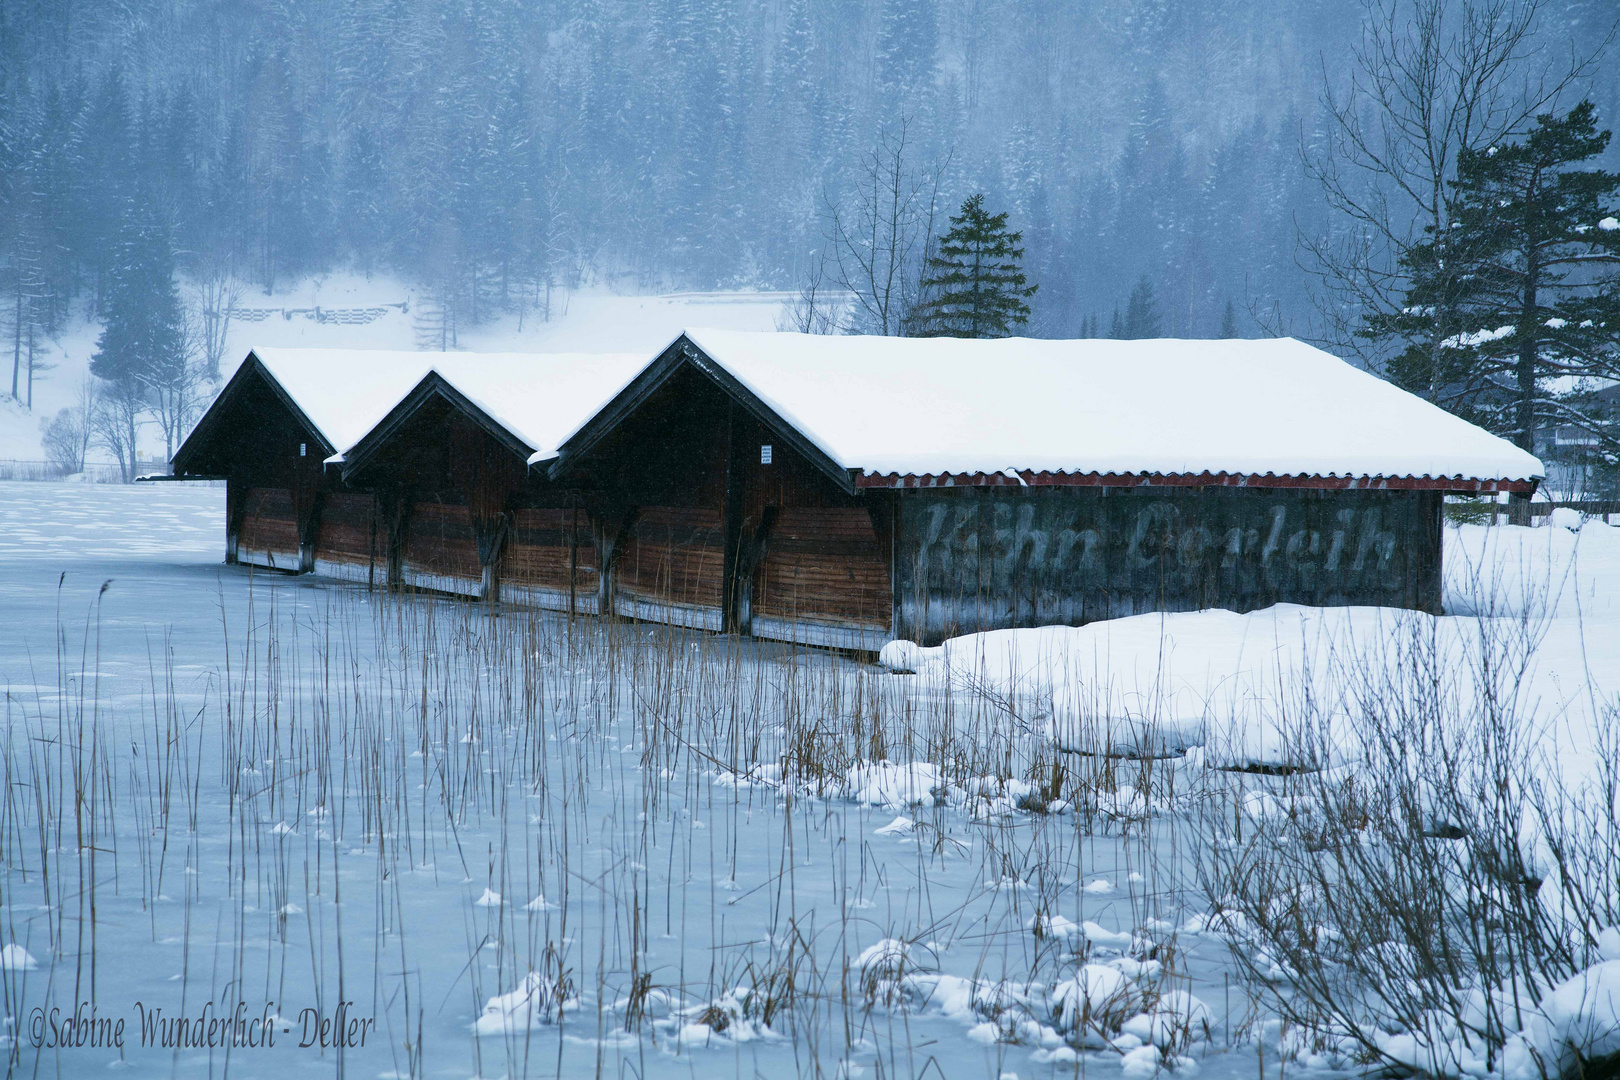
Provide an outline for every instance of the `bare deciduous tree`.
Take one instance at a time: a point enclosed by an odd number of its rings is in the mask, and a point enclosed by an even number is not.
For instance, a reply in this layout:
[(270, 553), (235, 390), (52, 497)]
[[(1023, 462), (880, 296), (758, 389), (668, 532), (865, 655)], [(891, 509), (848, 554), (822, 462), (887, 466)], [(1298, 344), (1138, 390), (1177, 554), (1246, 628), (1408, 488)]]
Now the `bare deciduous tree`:
[(231, 320), (242, 296), (242, 288), (227, 259), (217, 258), (208, 261), (200, 270), (193, 286), (193, 293), (196, 312), (196, 337), (206, 376), (211, 382), (219, 379)]
[(849, 295), (827, 287), (826, 278), (826, 258), (824, 253), (818, 260), (795, 298), (786, 304), (776, 320), (776, 327), (778, 331), (812, 334), (837, 334), (847, 315)]
[(69, 474), (82, 473), (92, 436), (92, 423), (96, 401), (95, 388), (91, 378), (87, 376), (81, 383), (75, 403), (58, 411), (54, 417), (41, 419), (41, 442), (47, 461)]
[[(1449, 227), (1446, 192), (1461, 151), (1486, 147), (1520, 130), (1590, 70), (1606, 41), (1584, 52), (1565, 55), (1543, 44), (1536, 31), (1543, 0), (1365, 0), (1362, 40), (1353, 51), (1347, 83), (1335, 86), (1323, 59), (1321, 102), (1330, 122), (1318, 143), (1308, 139), (1302, 149), (1305, 170), (1320, 186), (1332, 211), (1349, 227), (1327, 235), (1300, 234), (1302, 263), (1323, 287), (1318, 304), (1326, 342), (1353, 352), (1375, 370), (1385, 360), (1385, 349), (1359, 333), (1369, 314), (1399, 312), (1409, 283), (1400, 268), (1401, 256), (1430, 236), (1444, 239)], [(1433, 348), (1445, 337), (1445, 313), (1436, 312)]]
[(134, 482), (137, 465), (137, 447), (139, 432), (148, 403), (145, 387), (135, 380), (103, 381), (97, 385), (91, 416), (92, 443), (112, 454), (119, 465), (124, 483)]
[(181, 348), (176, 355), (154, 369), (144, 379), (147, 409), (158, 422), (164, 436), (166, 460), (172, 460), (174, 452), (207, 403), (207, 387), (213, 380), (209, 375), (206, 354), (208, 329), (204, 315), (186, 319)]
[(907, 161), (907, 124), (902, 120), (897, 129), (883, 133), (877, 146), (868, 153), (852, 207), (841, 207), (829, 200), (830, 240), (836, 273), (834, 284), (852, 297), (853, 309), (852, 329), (887, 336), (900, 336), (917, 332), (914, 315), (921, 301), (922, 273), (933, 237), (944, 165), (937, 165), (926, 173), (915, 172)]

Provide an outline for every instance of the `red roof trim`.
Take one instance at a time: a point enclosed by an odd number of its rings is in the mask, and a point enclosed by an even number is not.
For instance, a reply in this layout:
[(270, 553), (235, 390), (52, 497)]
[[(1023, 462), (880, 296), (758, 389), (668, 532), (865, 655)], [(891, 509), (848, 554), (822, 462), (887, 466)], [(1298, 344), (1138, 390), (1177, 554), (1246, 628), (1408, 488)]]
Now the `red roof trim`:
[(1052, 486), (1057, 487), (1229, 487), (1346, 490), (1440, 491), (1458, 493), (1534, 492), (1538, 482), (1534, 480), (1485, 479), (1454, 477), (1405, 477), (1248, 474), (1211, 473), (1189, 474), (1137, 473), (1074, 473), (1025, 470), (1014, 472), (1001, 473), (881, 474), (865, 473), (855, 477), (858, 489), (920, 489), (924, 488)]

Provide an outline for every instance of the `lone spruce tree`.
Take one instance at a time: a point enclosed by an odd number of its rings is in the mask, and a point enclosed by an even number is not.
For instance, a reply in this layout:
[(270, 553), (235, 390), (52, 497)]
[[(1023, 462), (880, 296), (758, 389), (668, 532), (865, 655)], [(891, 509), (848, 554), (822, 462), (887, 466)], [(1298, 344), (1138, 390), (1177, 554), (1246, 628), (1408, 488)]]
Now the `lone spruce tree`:
[(1133, 288), (1129, 297), (1120, 336), (1125, 339), (1141, 339), (1156, 338), (1162, 335), (1162, 323), (1152, 282), (1144, 274)]
[(1028, 284), (1020, 265), (1024, 252), (1021, 244), (1022, 234), (1006, 229), (1007, 213), (992, 215), (985, 210), (983, 194), (974, 194), (963, 203), (960, 212), (951, 218), (951, 229), (941, 240), (936, 253), (927, 261), (922, 294), (928, 298), (922, 308), (919, 332), (951, 337), (988, 338), (1009, 336), (1015, 327), (1026, 324), (1032, 311), (1026, 300), (1035, 294), (1039, 286)]
[(137, 429), (156, 388), (174, 379), (176, 370), (187, 363), (183, 306), (174, 280), (175, 260), (167, 228), (150, 200), (130, 200), (112, 251), (102, 301), (104, 324), (89, 371), (103, 382), (103, 415), (98, 427), (102, 443), (118, 457), (126, 482), (133, 479), (136, 466)]

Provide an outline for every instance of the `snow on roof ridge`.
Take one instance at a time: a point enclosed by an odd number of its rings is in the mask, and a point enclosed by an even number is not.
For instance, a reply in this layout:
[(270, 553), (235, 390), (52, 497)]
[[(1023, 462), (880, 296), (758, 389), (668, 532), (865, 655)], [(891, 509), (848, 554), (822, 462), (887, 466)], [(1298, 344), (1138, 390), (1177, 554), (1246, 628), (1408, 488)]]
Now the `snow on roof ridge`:
[[(337, 461), (433, 373), (518, 439), (538, 452), (549, 448), (535, 444), (556, 441), (557, 424), (589, 417), (643, 366), (647, 358), (641, 353), (428, 351), (385, 349), (254, 347), (251, 352), (322, 435), (337, 449)], [(545, 379), (548, 392), (540, 395), (520, 392), (528, 379)], [(499, 384), (503, 378), (513, 391), (507, 398), (490, 392), (492, 383)], [(513, 364), (540, 369), (528, 374), (495, 370)], [(603, 377), (595, 378), (586, 360), (602, 361)]]
[(1114, 470), (1051, 468), (1042, 469), (1005, 467), (1000, 468), (944, 470), (929, 472), (859, 469), (863, 476), (882, 478), (928, 477), (972, 475), (1002, 475), (1014, 480), (1023, 474), (1084, 477), (1127, 476), (1145, 476), (1202, 478), (1243, 477), (1288, 479), (1319, 478), (1380, 480), (1457, 479), (1479, 479), (1460, 472), (1452, 473), (1379, 473), (1327, 470), (1312, 472), (1181, 470), (1126, 471)]
[(1371, 477), (1531, 481), (1545, 476), (1543, 464), (1528, 452), (1297, 338), (1189, 339), (888, 338), (688, 327), (681, 333), (840, 466), (870, 474), (922, 475), (1000, 471), (1010, 460), (1028, 471), (1055, 473)]

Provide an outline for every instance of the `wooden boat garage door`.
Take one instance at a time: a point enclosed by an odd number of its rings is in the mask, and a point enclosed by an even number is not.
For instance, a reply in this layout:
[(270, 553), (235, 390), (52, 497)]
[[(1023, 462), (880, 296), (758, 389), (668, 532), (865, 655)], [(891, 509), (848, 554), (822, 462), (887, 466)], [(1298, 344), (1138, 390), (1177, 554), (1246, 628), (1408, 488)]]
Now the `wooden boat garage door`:
[(723, 628), (724, 528), (721, 511), (702, 508), (672, 507), (640, 507), (621, 545), (613, 566), (614, 613), (625, 617), (717, 631)]
[(245, 495), (243, 515), (236, 548), (239, 563), (295, 572), (301, 569), (300, 542), (297, 516), (291, 491), (284, 488), (249, 488)]
[(597, 614), (599, 578), (597, 558), (586, 513), (580, 510), (564, 508), (522, 508), (512, 511), (511, 525), (500, 558), (500, 590), (503, 603), (527, 604), (551, 610)]
[(413, 505), (407, 521), (401, 555), (401, 582), (406, 586), (477, 597), (482, 593), (482, 569), (471, 512), (467, 506), (432, 502), (418, 502)]
[(754, 575), (751, 603), (751, 631), (754, 636), (824, 646), (877, 651), (889, 640), (892, 602), (888, 564), (867, 510), (861, 507), (836, 508), (783, 508), (771, 526), (763, 557)]
[(332, 493), (326, 496), (321, 508), (313, 569), (317, 574), (373, 585), (382, 585), (386, 582), (387, 560), (384, 535), (378, 520), (377, 501), (371, 494)]

